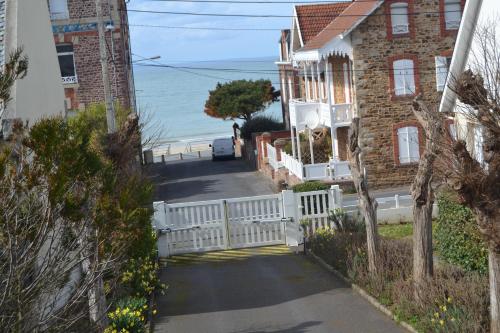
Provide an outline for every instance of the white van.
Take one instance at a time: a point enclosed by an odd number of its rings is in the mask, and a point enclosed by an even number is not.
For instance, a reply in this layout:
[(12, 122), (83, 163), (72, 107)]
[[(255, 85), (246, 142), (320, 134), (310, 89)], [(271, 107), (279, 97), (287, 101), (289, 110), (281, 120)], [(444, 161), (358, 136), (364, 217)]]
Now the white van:
[(232, 138), (220, 138), (213, 140), (213, 141), (211, 145), (210, 145), (212, 149), (212, 160), (215, 160), (219, 158), (229, 157), (231, 158), (235, 158), (235, 151), (234, 142)]

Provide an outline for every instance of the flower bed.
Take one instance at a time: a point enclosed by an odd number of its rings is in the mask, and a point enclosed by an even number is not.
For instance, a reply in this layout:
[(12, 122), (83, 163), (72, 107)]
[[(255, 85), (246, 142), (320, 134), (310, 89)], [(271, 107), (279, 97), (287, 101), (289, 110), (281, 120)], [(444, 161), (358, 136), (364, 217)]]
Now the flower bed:
[(373, 276), (368, 273), (368, 267), (366, 251), (366, 235), (362, 232), (347, 232), (343, 233), (332, 230), (322, 230), (310, 238), (309, 247), (314, 253), (347, 277), (352, 281), (363, 288), (394, 313), (399, 320), (404, 320), (421, 332), (489, 332), (488, 295), (488, 281), (487, 277), (476, 272), (467, 272), (459, 268), (441, 264), (436, 270), (433, 279), (428, 281), (423, 291), (421, 304), (415, 301), (412, 282), (412, 252), (410, 240), (381, 239), (380, 252), (379, 274)]

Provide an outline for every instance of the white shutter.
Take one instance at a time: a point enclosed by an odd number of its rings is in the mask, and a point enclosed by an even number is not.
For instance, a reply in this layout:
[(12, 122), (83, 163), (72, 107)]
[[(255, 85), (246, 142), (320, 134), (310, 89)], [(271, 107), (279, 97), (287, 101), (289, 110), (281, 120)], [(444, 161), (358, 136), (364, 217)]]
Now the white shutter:
[(420, 157), (419, 146), (418, 127), (408, 127), (408, 131), (409, 151), (409, 162), (415, 162), (419, 161)]
[(68, 9), (67, 0), (49, 0), (49, 5), (50, 9), (51, 19), (68, 19), (69, 17), (69, 13)]
[(398, 133), (399, 155), (399, 162), (402, 164), (409, 163), (410, 159), (409, 153), (408, 132), (408, 127), (406, 127), (398, 129)]
[(391, 16), (392, 30), (393, 34), (405, 34), (409, 32), (408, 6), (408, 3), (395, 3), (391, 5)]
[(397, 96), (412, 95), (416, 93), (415, 85), (414, 70), (414, 61), (407, 59), (398, 60), (393, 63), (394, 87), (396, 97)]
[(446, 30), (452, 30), (459, 29), (462, 15), (462, 7), (460, 1), (461, 0), (445, 0), (445, 11), (444, 15), (445, 19)]
[(436, 77), (437, 91), (443, 91), (446, 85), (446, 83), (448, 72), (448, 66), (447, 59), (446, 57), (438, 56), (439, 57), (435, 57), (436, 71)]
[(419, 161), (420, 157), (419, 147), (418, 128), (411, 126), (398, 129), (397, 136), (398, 134), (399, 154), (399, 160), (400, 164), (405, 164)]
[(477, 161), (482, 164), (484, 162), (483, 149), (483, 136), (481, 127), (478, 126), (474, 128), (474, 154)]

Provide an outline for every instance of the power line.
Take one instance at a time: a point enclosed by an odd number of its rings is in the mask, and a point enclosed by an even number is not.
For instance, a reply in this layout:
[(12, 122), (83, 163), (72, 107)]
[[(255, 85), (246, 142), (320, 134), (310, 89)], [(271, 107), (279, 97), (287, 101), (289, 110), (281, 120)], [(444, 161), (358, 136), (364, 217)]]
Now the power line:
[[(321, 1), (279, 1), (273, 0), (269, 1), (261, 0), (244, 0), (240, 1), (230, 0), (149, 0), (155, 2), (179, 2), (202, 3), (229, 3), (234, 4), (232, 3), (251, 4), (303, 4), (307, 5), (307, 4), (311, 5), (324, 4), (340, 4), (353, 3), (353, 1), (329, 1), (325, 0)], [(376, 2), (380, 0), (358, 0), (355, 2)]]
[[(128, 12), (156, 14), (178, 15), (199, 16), (235, 17), (256, 18), (298, 18), (294, 15), (261, 14), (238, 14), (216, 13), (183, 12), (169, 11), (140, 10), (138, 9), (127, 9)], [(335, 19), (339, 17), (357, 17), (380, 16), (388, 16), (384, 13), (380, 14), (342, 14), (338, 15), (332, 18), (332, 15), (319, 14), (317, 15), (299, 15), (303, 18), (305, 17), (318, 18), (329, 18)], [(415, 12), (403, 14), (394, 13), (390, 15), (404, 16), (429, 15), (435, 14), (458, 13), (462, 13), (461, 9), (460, 11), (442, 11), (420, 12)]]

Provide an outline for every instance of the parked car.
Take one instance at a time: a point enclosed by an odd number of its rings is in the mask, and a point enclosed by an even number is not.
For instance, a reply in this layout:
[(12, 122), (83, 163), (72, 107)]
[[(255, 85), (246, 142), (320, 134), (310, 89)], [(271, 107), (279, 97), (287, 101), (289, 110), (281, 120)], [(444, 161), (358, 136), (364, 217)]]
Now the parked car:
[(235, 147), (233, 138), (219, 138), (214, 140), (210, 146), (212, 149), (212, 160), (215, 160), (221, 158), (235, 158)]

